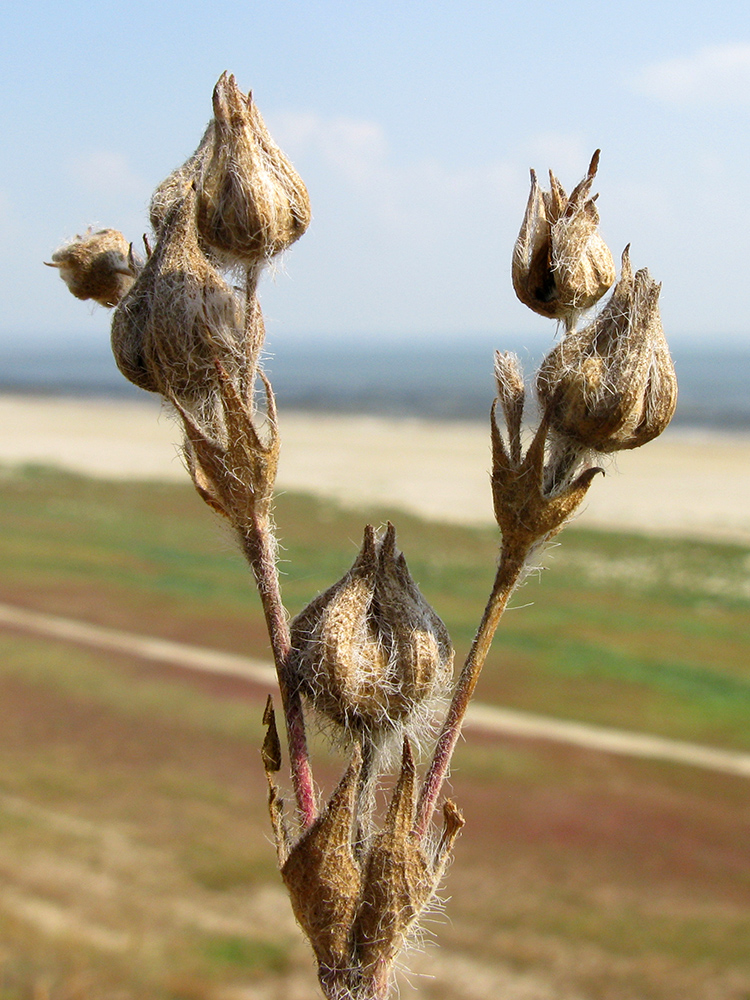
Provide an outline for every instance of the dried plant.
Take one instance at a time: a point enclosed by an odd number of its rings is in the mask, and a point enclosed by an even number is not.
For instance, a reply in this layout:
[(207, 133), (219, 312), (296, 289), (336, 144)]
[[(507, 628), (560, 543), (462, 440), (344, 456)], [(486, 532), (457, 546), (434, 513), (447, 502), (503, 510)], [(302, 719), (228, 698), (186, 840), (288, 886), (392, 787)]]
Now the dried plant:
[[(111, 341), (118, 366), (131, 382), (164, 396), (183, 426), (185, 461), (199, 495), (231, 524), (256, 579), (276, 665), (295, 807), (289, 815), (277, 783), (283, 755), (271, 696), (263, 716), (267, 731), (261, 754), (269, 785), (269, 807), (280, 869), (296, 917), (312, 946), (324, 995), (331, 1000), (384, 1000), (392, 988), (394, 963), (438, 889), (463, 819), (453, 802), (444, 801), (441, 832), (433, 818), (467, 709), (502, 613), (534, 556), (575, 514), (598, 471), (594, 455), (642, 445), (663, 431), (674, 412), (677, 384), (658, 315), (658, 287), (644, 270), (633, 275), (626, 249), (619, 280), (609, 301), (582, 331), (575, 328), (581, 312), (596, 305), (616, 279), (611, 254), (598, 232), (598, 214), (590, 194), (600, 153), (569, 198), (552, 173), (550, 192), (541, 192), (533, 172), (531, 194), (513, 256), (512, 279), (519, 298), (532, 309), (563, 324), (563, 335), (536, 373), (539, 421), (524, 448), (525, 384), (517, 357), (498, 352), (495, 361), (497, 395), (491, 413), (492, 493), (500, 537), (496, 578), (466, 661), (454, 681), (450, 640), (444, 625), (419, 591), (396, 544), (395, 528), (365, 528), (363, 545), (350, 570), (289, 622), (280, 591), (272, 507), (280, 440), (273, 391), (258, 362), (265, 332), (255, 289), (262, 267), (303, 233), (311, 217), (305, 186), (273, 142), (252, 99), (225, 73), (213, 92), (214, 115), (195, 153), (155, 190), (150, 212), (156, 243), (142, 264), (121, 234), (109, 229), (81, 237), (52, 256), (74, 295), (115, 307)], [(318, 803), (307, 746), (306, 725), (325, 726), (350, 761), (328, 803)], [(372, 789), (390, 769), (395, 780), (385, 815), (378, 816)], [(260, 408), (254, 390), (261, 380), (265, 404)]]

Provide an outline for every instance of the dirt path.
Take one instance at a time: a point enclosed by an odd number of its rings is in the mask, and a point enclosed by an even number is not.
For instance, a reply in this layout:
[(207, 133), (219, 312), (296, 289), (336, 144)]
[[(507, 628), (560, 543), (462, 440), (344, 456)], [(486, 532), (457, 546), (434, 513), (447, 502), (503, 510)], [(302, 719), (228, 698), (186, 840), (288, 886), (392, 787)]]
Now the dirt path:
[[(566, 743), (596, 751), (634, 757), (651, 758), (750, 778), (750, 754), (713, 748), (650, 735), (549, 718), (519, 711), (475, 703), (470, 707), (465, 724), (467, 728), (488, 733)], [(0, 603), (0, 625), (58, 639), (190, 669), (243, 678), (266, 688), (276, 684), (275, 672), (272, 666), (257, 660), (167, 640), (142, 636)]]

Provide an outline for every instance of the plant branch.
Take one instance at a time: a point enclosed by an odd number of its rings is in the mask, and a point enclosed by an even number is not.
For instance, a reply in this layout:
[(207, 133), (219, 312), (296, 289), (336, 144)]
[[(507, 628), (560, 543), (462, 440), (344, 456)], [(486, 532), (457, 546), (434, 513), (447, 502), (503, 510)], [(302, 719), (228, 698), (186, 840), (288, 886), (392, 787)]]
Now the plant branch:
[(464, 718), (501, 617), (519, 580), (529, 549), (503, 544), (497, 572), (491, 593), (468, 655), (455, 687), (453, 697), (434, 751), (432, 761), (421, 790), (416, 815), (416, 833), (420, 838), (424, 836), (430, 824), (450, 763), (461, 729)]
[(273, 652), (287, 732), (290, 758), (290, 770), (302, 829), (306, 830), (316, 818), (316, 807), (314, 785), (307, 746), (304, 717), (300, 695), (288, 683), (288, 663), (291, 651), (288, 617), (282, 601), (275, 555), (275, 539), (269, 516), (254, 517), (240, 532), (242, 548), (253, 571), (262, 605)]

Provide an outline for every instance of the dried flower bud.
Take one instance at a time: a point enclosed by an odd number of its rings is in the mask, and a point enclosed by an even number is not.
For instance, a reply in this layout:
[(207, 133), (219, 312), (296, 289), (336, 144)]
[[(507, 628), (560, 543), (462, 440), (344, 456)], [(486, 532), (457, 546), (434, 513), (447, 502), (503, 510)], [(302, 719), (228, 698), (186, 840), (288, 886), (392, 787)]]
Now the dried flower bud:
[(623, 254), (621, 276), (609, 302), (592, 324), (582, 331), (569, 333), (543, 361), (537, 376), (537, 391), (553, 430), (579, 444), (603, 453), (639, 447), (661, 434), (672, 418), (677, 401), (677, 384), (673, 365), (664, 336), (658, 309), (660, 287), (644, 268), (633, 276), (627, 247)]
[(209, 395), (208, 388), (217, 383), (216, 360), (220, 352), (225, 370), (241, 370), (244, 364), (244, 319), (241, 304), (231, 289), (206, 258), (199, 247), (194, 221), (195, 192), (189, 187), (183, 197), (174, 204), (166, 219), (161, 237), (136, 282), (115, 313), (112, 326), (112, 348), (119, 368), (128, 379), (143, 388), (185, 401), (206, 400)]
[(245, 96), (239, 89), (233, 76), (225, 74), (218, 81), (213, 95), (214, 118), (210, 151), (202, 162), (198, 180), (197, 223), (200, 234), (205, 243), (246, 266), (253, 267), (260, 265), (289, 246), (303, 234), (310, 222), (310, 207), (306, 188), (289, 161), (272, 140), (251, 95)]
[(594, 305), (613, 284), (616, 274), (612, 255), (598, 232), (599, 217), (595, 204), (596, 197), (589, 197), (598, 166), (599, 154), (597, 149), (592, 159), (586, 176), (568, 197), (556, 177), (550, 172), (550, 191), (540, 190), (535, 172), (531, 170), (531, 190), (523, 223), (515, 245), (512, 266), (513, 286), (520, 301), (539, 314), (571, 323), (576, 313)]
[(366, 527), (362, 549), (349, 572), (335, 585), (312, 601), (291, 623), (295, 681), (317, 709), (341, 725), (374, 732), (392, 731), (398, 723), (414, 718), (415, 711), (441, 692), (450, 678), (453, 653), (446, 627), (421, 595), (408, 570), (405, 560), (395, 549), (395, 530), (390, 523), (383, 539), (379, 539), (371, 526)]
[(84, 300), (91, 299), (106, 307), (114, 307), (125, 295), (133, 284), (140, 262), (131, 257), (128, 242), (120, 231), (105, 229), (95, 232), (88, 232), (53, 253), (51, 262), (46, 265), (57, 268), (74, 297)]

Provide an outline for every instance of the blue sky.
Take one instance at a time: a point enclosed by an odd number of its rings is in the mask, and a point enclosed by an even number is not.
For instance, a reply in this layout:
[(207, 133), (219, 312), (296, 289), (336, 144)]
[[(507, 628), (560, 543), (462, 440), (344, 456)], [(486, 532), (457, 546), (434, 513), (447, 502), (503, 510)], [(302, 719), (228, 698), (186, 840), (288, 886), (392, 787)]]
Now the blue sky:
[(528, 168), (553, 169), (568, 188), (582, 177), (593, 149), (603, 148), (598, 183), (602, 231), (616, 258), (629, 241), (635, 267), (647, 266), (663, 284), (662, 313), (668, 337), (676, 341), (747, 343), (748, 235), (750, 231), (750, 5), (742, 2), (575, 2), (328, 2), (232, 1), (66, 2), (4, 5), (0, 18), (1, 120), (6, 152), (0, 165), (0, 342), (106, 338), (109, 312), (75, 301), (42, 263), (58, 245), (90, 224), (119, 228), (134, 241), (146, 230), (149, 192), (194, 149), (210, 115), (212, 87), (223, 69), (235, 73), (241, 88), (252, 90), (272, 132), (309, 185), (314, 217), (310, 230), (263, 284), (263, 305), (272, 335), (324, 335), (330, 338), (460, 338), (497, 333), (551, 336), (551, 325), (516, 302), (509, 281), (510, 256), (528, 193)]

